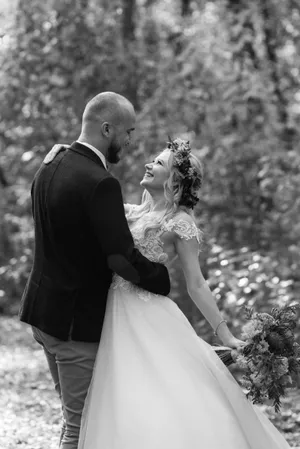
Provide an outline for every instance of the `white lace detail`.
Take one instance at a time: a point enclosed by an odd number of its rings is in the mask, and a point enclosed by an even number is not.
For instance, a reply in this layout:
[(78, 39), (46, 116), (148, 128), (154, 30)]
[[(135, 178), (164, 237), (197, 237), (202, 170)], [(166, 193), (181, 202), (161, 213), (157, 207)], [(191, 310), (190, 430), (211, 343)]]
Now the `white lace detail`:
[(137, 295), (139, 299), (143, 300), (145, 302), (149, 301), (151, 299), (159, 297), (160, 295), (152, 293), (141, 288), (135, 285), (119, 276), (115, 274), (114, 273), (113, 280), (111, 286), (112, 289), (118, 289), (120, 288), (126, 291), (126, 292), (130, 292)]
[(193, 238), (196, 238), (199, 244), (201, 243), (202, 239), (202, 233), (197, 227), (195, 223), (191, 223), (183, 219), (175, 220), (177, 219), (170, 219), (168, 222), (163, 225), (163, 229), (167, 231), (174, 231), (181, 238), (187, 240), (189, 240)]
[(130, 217), (134, 210), (136, 210), (136, 209), (138, 206), (134, 204), (126, 203), (125, 205), (128, 209), (128, 211), (126, 215), (127, 220), (129, 217), (130, 219)]
[[(135, 245), (136, 248), (146, 257), (153, 262), (158, 262), (164, 264), (168, 261), (168, 256), (164, 251), (163, 243), (159, 237), (166, 231), (174, 231), (182, 238), (188, 240), (195, 237), (200, 245), (201, 239), (201, 231), (196, 227), (195, 223), (190, 223), (182, 219), (178, 220), (171, 219), (166, 223), (163, 224), (161, 228), (149, 230), (145, 237), (142, 222), (136, 223), (131, 230)], [(144, 301), (148, 301), (152, 298), (160, 297), (160, 295), (149, 292), (139, 287), (124, 279), (116, 274), (114, 274), (111, 288), (116, 289), (121, 288), (128, 292), (131, 292), (135, 294)], [(127, 218), (132, 212), (135, 206), (136, 205), (130, 205), (129, 211), (127, 214)]]
[[(135, 245), (135, 246), (141, 253), (151, 261), (158, 262), (163, 264), (167, 262), (169, 256), (164, 251), (162, 242), (159, 237), (164, 231), (160, 229), (149, 230), (145, 238), (143, 228), (141, 224), (136, 226), (131, 230)], [(137, 294), (138, 297), (144, 301), (148, 301), (152, 298), (159, 297), (160, 295), (149, 292), (137, 286), (115, 274), (114, 274), (111, 288), (115, 289), (120, 288), (133, 293)], [(134, 209), (135, 205), (130, 205), (129, 211), (127, 219)]]

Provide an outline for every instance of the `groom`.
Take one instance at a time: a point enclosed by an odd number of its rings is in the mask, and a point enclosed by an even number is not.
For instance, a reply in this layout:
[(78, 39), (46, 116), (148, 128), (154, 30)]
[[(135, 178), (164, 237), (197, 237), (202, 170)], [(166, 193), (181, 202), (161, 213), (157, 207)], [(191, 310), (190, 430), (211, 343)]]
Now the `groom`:
[(118, 162), (122, 151), (128, 147), (135, 124), (134, 106), (125, 98), (112, 92), (97, 94), (86, 106), (83, 115), (81, 134), (76, 142), (56, 154), (49, 153), (35, 176), (31, 189), (35, 236), (35, 247), (33, 267), (21, 301), (20, 320), (32, 325), (34, 338), (43, 346), (54, 383), (61, 400), (64, 420), (60, 445), (61, 449), (77, 449), (82, 410), (91, 379), (105, 313), (107, 296), (114, 272), (140, 287), (154, 293), (168, 295), (170, 288), (168, 270), (162, 265), (151, 262), (136, 249), (125, 217), (120, 184), (106, 169), (107, 161), (113, 164)]

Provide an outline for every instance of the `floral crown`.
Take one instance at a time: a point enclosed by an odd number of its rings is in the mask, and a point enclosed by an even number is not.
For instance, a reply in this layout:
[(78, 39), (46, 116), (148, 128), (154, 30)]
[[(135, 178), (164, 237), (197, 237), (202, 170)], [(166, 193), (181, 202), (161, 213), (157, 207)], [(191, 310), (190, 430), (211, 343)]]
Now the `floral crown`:
[(202, 177), (196, 169), (192, 167), (190, 159), (191, 151), (189, 141), (185, 141), (179, 138), (178, 138), (173, 141), (169, 136), (169, 142), (167, 142), (167, 148), (171, 150), (174, 154), (173, 166), (177, 168), (182, 177), (182, 181), (183, 189), (181, 197), (179, 204), (189, 208), (193, 209), (199, 200), (198, 196), (196, 194), (200, 188), (202, 184)]

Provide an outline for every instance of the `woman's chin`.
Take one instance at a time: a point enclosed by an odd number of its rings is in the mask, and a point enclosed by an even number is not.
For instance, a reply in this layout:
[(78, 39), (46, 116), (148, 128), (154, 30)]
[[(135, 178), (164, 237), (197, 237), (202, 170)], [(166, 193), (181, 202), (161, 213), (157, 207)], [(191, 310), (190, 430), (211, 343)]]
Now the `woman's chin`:
[(147, 188), (147, 187), (149, 184), (149, 180), (145, 178), (144, 177), (140, 183), (141, 186), (145, 188)]

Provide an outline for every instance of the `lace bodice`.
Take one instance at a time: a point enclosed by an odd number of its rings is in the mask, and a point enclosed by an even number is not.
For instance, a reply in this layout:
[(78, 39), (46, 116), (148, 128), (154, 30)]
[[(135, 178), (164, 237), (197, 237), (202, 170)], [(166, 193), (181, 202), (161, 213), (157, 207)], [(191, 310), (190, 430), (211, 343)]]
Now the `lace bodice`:
[[(131, 227), (131, 231), (136, 248), (146, 257), (153, 262), (158, 262), (164, 264), (168, 261), (168, 256), (164, 249), (164, 245), (161, 237), (163, 233), (173, 231), (181, 238), (187, 240), (194, 238), (196, 238), (200, 245), (201, 239), (201, 232), (194, 223), (190, 223), (183, 219), (179, 219), (176, 217), (162, 224), (161, 228), (148, 230), (145, 236), (143, 226), (144, 224), (142, 218)], [(115, 274), (113, 278), (112, 287), (114, 289), (122, 287), (127, 290), (132, 290), (136, 292), (140, 298), (147, 301), (151, 297), (159, 296), (144, 290), (136, 286)], [(127, 217), (129, 217), (135, 205), (130, 205), (130, 208)]]

